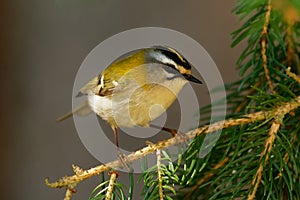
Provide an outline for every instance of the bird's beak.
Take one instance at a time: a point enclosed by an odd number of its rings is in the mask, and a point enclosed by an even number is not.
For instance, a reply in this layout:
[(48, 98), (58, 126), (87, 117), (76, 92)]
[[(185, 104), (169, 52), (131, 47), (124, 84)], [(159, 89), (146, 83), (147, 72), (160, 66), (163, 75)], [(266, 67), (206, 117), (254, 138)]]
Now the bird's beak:
[(195, 83), (202, 84), (202, 82), (193, 76), (191, 75), (184, 75), (186, 79), (190, 81)]

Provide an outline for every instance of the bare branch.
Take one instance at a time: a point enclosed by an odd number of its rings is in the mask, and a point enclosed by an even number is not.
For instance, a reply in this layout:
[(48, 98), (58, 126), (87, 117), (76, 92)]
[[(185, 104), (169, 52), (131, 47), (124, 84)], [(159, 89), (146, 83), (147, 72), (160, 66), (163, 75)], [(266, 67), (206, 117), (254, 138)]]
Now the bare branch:
[[(260, 111), (255, 113), (244, 115), (237, 119), (230, 119), (213, 123), (209, 125), (206, 125), (194, 130), (187, 132), (185, 137), (180, 136), (176, 136), (169, 139), (161, 141), (155, 144), (151, 144), (137, 151), (132, 153), (127, 156), (128, 162), (131, 162), (140, 159), (145, 156), (151, 154), (155, 152), (159, 149), (163, 149), (186, 141), (186, 137), (191, 140), (197, 135), (206, 134), (230, 127), (244, 124), (273, 118), (279, 115), (288, 113), (293, 110), (300, 106), (300, 95), (298, 97), (289, 102), (285, 103), (282, 105), (272, 110), (268, 111)], [(81, 181), (111, 169), (117, 169), (123, 166), (119, 160), (116, 160), (102, 165), (100, 165), (87, 170), (78, 170), (78, 174), (77, 172), (76, 175), (64, 177), (53, 183), (49, 183), (48, 179), (45, 180), (46, 186), (54, 188), (59, 188), (68, 186), (69, 184), (81, 182)]]

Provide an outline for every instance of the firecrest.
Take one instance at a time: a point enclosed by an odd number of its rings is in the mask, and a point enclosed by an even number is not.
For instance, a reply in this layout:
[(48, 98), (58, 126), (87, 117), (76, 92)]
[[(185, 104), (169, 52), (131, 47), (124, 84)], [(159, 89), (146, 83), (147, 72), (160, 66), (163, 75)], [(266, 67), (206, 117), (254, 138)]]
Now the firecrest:
[[(154, 47), (139, 49), (126, 54), (117, 59), (112, 63), (100, 74), (95, 77), (80, 89), (78, 96), (86, 95), (87, 99), (79, 106), (72, 111), (56, 120), (61, 121), (75, 114), (83, 116), (93, 112), (109, 123), (114, 132), (117, 147), (119, 146), (118, 141), (118, 136), (117, 131), (118, 127), (130, 127), (137, 126), (148, 127), (151, 121), (159, 116), (168, 109), (175, 100), (185, 84), (189, 81), (196, 83), (201, 84), (200, 80), (191, 75), (191, 64), (177, 51), (171, 47), (163, 46), (154, 46)], [(163, 127), (164, 131), (169, 129)]]

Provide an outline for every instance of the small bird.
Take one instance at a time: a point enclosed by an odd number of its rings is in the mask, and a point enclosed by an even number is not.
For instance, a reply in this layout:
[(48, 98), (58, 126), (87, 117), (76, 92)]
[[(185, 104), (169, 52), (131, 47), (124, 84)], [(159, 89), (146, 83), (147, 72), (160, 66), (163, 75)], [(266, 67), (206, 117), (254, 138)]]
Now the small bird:
[[(109, 124), (113, 130), (115, 138), (115, 143), (119, 152), (118, 134), (117, 129), (120, 127), (132, 127), (137, 126), (146, 127), (150, 126), (158, 128), (157, 126), (149, 124), (150, 122), (165, 112), (172, 104), (175, 100), (185, 84), (189, 81), (200, 84), (203, 82), (191, 75), (191, 69), (192, 65), (177, 51), (171, 47), (163, 46), (152, 46), (154, 47), (145, 48), (132, 51), (118, 58), (112, 63), (100, 74), (95, 77), (84, 86), (80, 90), (77, 96), (87, 95), (87, 99), (80, 105), (71, 112), (57, 119), (57, 121), (61, 121), (75, 114), (82, 116), (94, 112)], [(175, 135), (177, 131), (163, 127), (159, 127)]]

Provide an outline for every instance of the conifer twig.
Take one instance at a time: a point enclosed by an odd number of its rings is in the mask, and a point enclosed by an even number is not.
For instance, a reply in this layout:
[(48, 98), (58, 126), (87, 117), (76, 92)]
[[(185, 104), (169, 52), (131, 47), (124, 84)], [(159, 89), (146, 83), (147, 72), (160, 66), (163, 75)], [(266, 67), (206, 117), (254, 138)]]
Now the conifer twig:
[[(210, 125), (206, 125), (194, 130), (192, 130), (186, 133), (186, 137), (182, 138), (182, 136), (176, 136), (169, 139), (161, 141), (155, 144), (149, 144), (148, 146), (141, 149), (128, 155), (128, 162), (133, 162), (131, 161), (137, 160), (145, 156), (153, 153), (159, 149), (163, 149), (186, 141), (186, 138), (191, 139), (198, 135), (202, 134), (206, 134), (226, 128), (230, 127), (263, 120), (269, 119), (275, 116), (280, 113), (288, 113), (293, 110), (300, 106), (300, 96), (299, 96), (289, 102), (285, 103), (278, 107), (272, 110), (266, 111), (260, 111), (255, 113), (244, 115), (237, 119), (230, 119), (213, 123)], [(45, 181), (47, 186), (53, 188), (59, 188), (68, 186), (71, 183), (77, 183), (81, 181), (109, 170), (109, 169), (122, 167), (122, 163), (119, 162), (119, 160), (115, 160), (108, 163), (97, 166), (87, 170), (84, 170), (79, 174), (64, 177), (53, 183), (50, 183), (47, 178)]]
[(270, 152), (271, 152), (274, 141), (275, 141), (276, 135), (279, 129), (283, 119), (283, 116), (281, 116), (277, 121), (273, 121), (273, 122), (270, 129), (268, 139), (267, 137), (264, 149), (261, 154), (260, 160), (260, 164), (258, 169), (256, 172), (255, 176), (252, 181), (251, 185), (254, 186), (252, 191), (249, 194), (247, 200), (253, 200), (257, 191), (259, 184), (261, 181), (262, 176), (264, 167), (266, 164), (268, 160)]
[(75, 190), (76, 184), (71, 184), (67, 187), (65, 195), (64, 200), (70, 200), (73, 194), (76, 193), (76, 188)]
[(286, 71), (286, 74), (295, 80), (300, 84), (300, 77), (295, 74), (291, 72), (291, 67), (288, 67)]
[(117, 171), (113, 171), (109, 173), (110, 177), (110, 179), (108, 187), (105, 198), (105, 200), (110, 200), (112, 199), (112, 195), (115, 183), (116, 180), (119, 175)]
[(271, 4), (271, 0), (269, 0), (267, 6), (267, 10), (266, 12), (264, 25), (261, 34), (262, 34), (261, 45), (261, 54), (263, 62), (263, 65), (262, 63), (265, 72), (265, 76), (267, 80), (267, 82), (272, 92), (275, 93), (274, 87), (272, 83), (269, 75), (269, 71), (267, 65), (268, 65), (268, 61), (266, 53), (267, 39), (266, 37), (268, 33), (268, 27), (269, 25), (271, 12), (272, 8)]
[(162, 181), (161, 166), (161, 150), (157, 150), (156, 153), (157, 160), (157, 164), (158, 182), (159, 194), (160, 200), (163, 200), (163, 194)]
[(64, 199), (65, 200), (70, 200), (73, 194), (73, 191), (71, 189), (67, 188), (66, 193)]

